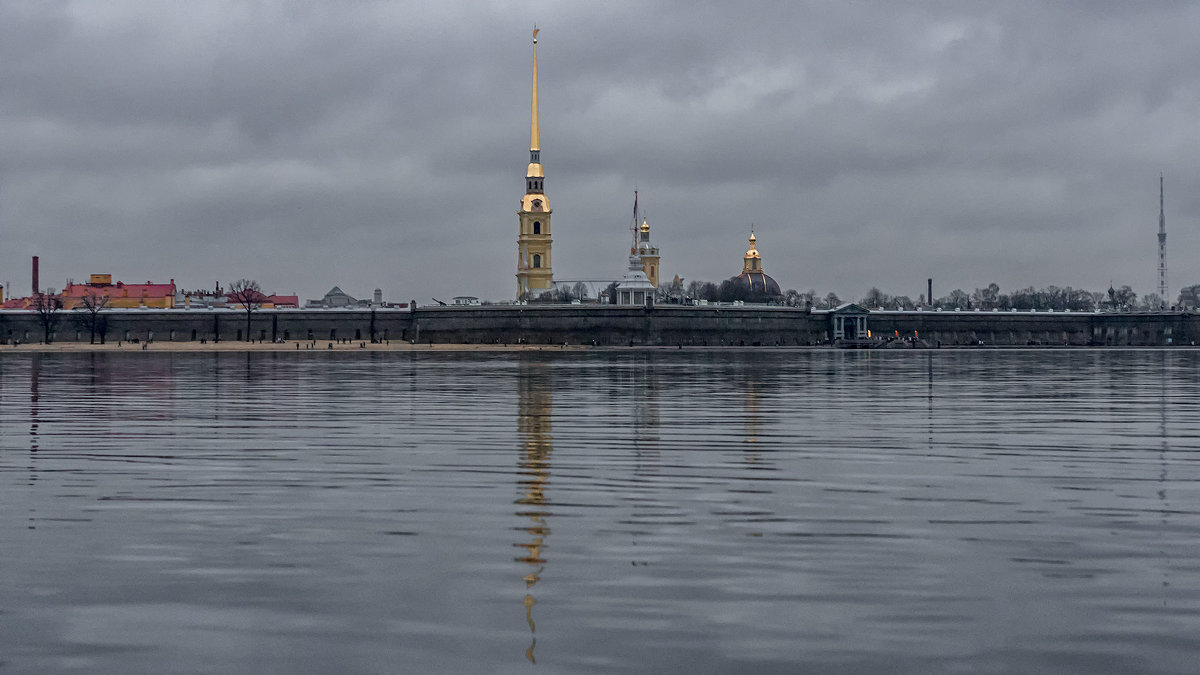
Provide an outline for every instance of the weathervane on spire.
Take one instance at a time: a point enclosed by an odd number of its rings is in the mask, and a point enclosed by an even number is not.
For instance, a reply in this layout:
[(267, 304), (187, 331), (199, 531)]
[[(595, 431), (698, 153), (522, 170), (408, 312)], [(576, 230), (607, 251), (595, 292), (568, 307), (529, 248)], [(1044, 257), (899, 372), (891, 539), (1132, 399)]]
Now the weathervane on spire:
[(539, 31), (535, 23), (533, 31), (533, 43), (536, 44), (537, 42), (537, 35)]

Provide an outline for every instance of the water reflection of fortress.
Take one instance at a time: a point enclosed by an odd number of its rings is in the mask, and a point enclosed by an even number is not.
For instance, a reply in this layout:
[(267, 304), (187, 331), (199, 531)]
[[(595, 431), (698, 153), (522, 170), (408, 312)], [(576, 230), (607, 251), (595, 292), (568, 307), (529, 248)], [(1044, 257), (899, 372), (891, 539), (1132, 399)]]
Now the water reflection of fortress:
[(528, 565), (531, 571), (523, 578), (527, 592), (523, 600), (526, 618), (531, 634), (531, 642), (525, 654), (531, 662), (535, 662), (536, 628), (532, 610), (536, 602), (533, 592), (546, 563), (543, 553), (545, 541), (550, 532), (548, 521), (550, 515), (546, 491), (550, 476), (550, 460), (553, 448), (551, 431), (552, 387), (549, 365), (522, 358), (518, 367), (518, 407), (517, 430), (520, 441), (519, 495), (515, 503), (519, 506), (516, 515), (526, 520), (522, 529), (527, 536), (514, 545), (525, 550), (515, 560)]
[[(519, 452), (515, 515), (521, 520), (516, 529), (521, 534), (513, 546), (519, 550), (514, 560), (525, 567), (523, 609), (531, 638), (524, 656), (535, 663), (536, 632), (535, 609), (537, 604), (536, 589), (548, 564), (547, 541), (551, 533), (552, 501), (550, 494), (553, 448), (552, 418), (556, 383), (555, 368), (562, 365), (533, 354), (521, 354), (517, 374), (517, 417), (516, 424)], [(644, 482), (661, 470), (661, 364), (643, 354), (629, 362), (616, 363), (602, 370), (603, 382), (595, 385), (613, 389), (615, 398), (624, 400), (630, 391), (640, 391), (638, 404), (630, 409), (629, 443), (632, 479)], [(742, 401), (744, 444), (740, 449), (743, 461), (750, 469), (774, 469), (765, 460), (758, 444), (763, 422), (760, 404), (764, 388), (771, 388), (762, 373), (752, 369), (729, 380)], [(662, 516), (662, 504), (653, 499), (632, 499), (632, 519), (656, 519)], [(731, 446), (730, 452), (738, 452), (739, 448)]]

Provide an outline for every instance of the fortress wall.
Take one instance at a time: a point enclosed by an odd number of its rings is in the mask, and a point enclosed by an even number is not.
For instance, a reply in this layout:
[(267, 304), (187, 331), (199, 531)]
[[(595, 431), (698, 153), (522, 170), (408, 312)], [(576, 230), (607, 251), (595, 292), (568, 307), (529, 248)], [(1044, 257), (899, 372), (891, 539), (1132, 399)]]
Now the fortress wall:
[[(559, 306), (514, 306), (428, 307), (411, 312), (400, 310), (258, 310), (252, 315), (250, 338), (325, 341), (340, 339), (371, 340), (372, 324), (377, 339), (443, 343), (503, 343), (696, 346), (744, 345), (785, 346), (820, 344), (829, 339), (829, 316), (792, 308), (747, 306), (697, 307), (661, 306), (650, 308), (585, 305)], [(930, 346), (975, 344), (996, 345), (1187, 345), (1200, 340), (1200, 316), (1178, 313), (1117, 314), (993, 312), (872, 312), (867, 323), (874, 336), (917, 337)], [(102, 313), (107, 323), (107, 341), (151, 338), (159, 341), (234, 340), (245, 337), (246, 321), (242, 310), (109, 310)], [(42, 330), (36, 312), (4, 311), (0, 313), (0, 341), (41, 342)], [(63, 342), (88, 341), (89, 333), (77, 312), (62, 311), (55, 340)]]
[(413, 335), (421, 342), (474, 342), (621, 345), (808, 345), (826, 339), (826, 319), (793, 308), (660, 306), (651, 308), (585, 305), (548, 307), (530, 306), (517, 307), (421, 308), (415, 313)]
[(930, 345), (952, 345), (973, 344), (980, 341), (988, 345), (1097, 345), (1122, 346), (1185, 345), (1200, 339), (1200, 318), (1181, 313), (1133, 313), (1105, 314), (1050, 312), (924, 312), (879, 312), (870, 314), (869, 325), (874, 335), (916, 336)]
[[(273, 339), (305, 340), (311, 338), (320, 341), (344, 338), (370, 340), (372, 324), (378, 339), (399, 339), (411, 324), (408, 311), (357, 310), (260, 310), (252, 313), (249, 334), (252, 339), (269, 341)], [(227, 309), (149, 310), (107, 310), (101, 313), (106, 325), (106, 341), (149, 340), (163, 341), (236, 340), (246, 337), (246, 312)], [(24, 342), (40, 342), (44, 334), (37, 313), (21, 311), (0, 312), (0, 342), (6, 344), (15, 339)], [(91, 331), (83, 324), (81, 312), (60, 311), (55, 340), (63, 342), (88, 342)]]

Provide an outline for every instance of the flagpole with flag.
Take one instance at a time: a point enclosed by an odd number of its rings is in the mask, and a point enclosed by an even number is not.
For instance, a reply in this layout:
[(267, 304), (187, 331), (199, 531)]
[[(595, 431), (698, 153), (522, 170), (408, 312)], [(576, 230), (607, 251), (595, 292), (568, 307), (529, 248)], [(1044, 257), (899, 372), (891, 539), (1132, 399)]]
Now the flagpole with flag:
[(638, 191), (635, 187), (635, 198), (633, 208), (633, 220), (631, 226), (633, 241), (632, 240), (633, 246), (631, 249), (631, 254), (636, 253), (637, 243), (638, 211)]

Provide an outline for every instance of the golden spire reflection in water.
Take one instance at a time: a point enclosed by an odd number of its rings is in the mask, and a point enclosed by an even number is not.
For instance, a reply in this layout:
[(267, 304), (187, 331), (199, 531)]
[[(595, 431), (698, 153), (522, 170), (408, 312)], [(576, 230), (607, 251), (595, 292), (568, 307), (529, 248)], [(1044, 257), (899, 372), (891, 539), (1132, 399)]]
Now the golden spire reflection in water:
[[(517, 428), (521, 446), (519, 490), (520, 494), (515, 503), (523, 507), (516, 512), (517, 516), (528, 519), (527, 524), (520, 528), (532, 538), (515, 543), (516, 547), (525, 549), (524, 554), (514, 559), (536, 568), (522, 578), (528, 591), (538, 583), (546, 562), (542, 552), (550, 530), (547, 520), (550, 513), (546, 508), (548, 502), (545, 491), (550, 478), (550, 457), (552, 452), (551, 419), (552, 402), (550, 368), (549, 364), (532, 362), (523, 359), (518, 368), (518, 411)], [(523, 601), (527, 623), (531, 633), (531, 643), (524, 655), (531, 662), (535, 662), (536, 630), (532, 612), (537, 599), (527, 591)]]

